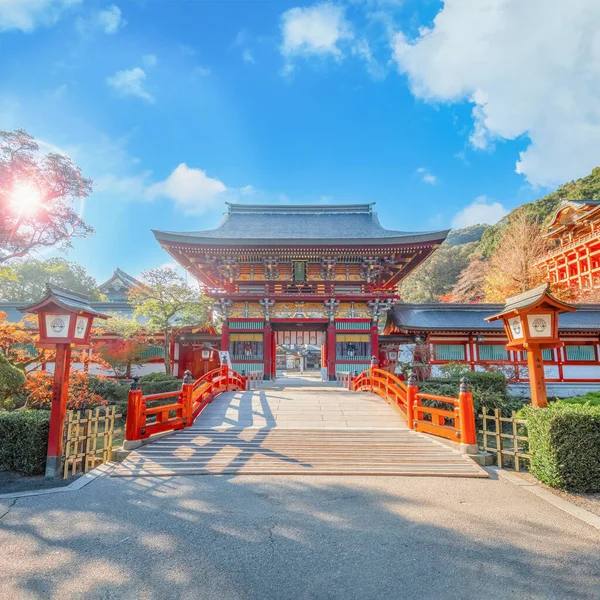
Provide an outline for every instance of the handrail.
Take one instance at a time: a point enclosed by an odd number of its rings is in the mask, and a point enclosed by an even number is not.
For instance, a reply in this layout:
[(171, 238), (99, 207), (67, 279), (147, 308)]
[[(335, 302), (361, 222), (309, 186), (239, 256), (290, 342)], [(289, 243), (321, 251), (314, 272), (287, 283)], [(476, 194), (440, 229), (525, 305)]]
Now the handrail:
[[(133, 447), (139, 445), (139, 441), (158, 433), (178, 430), (191, 426), (197, 417), (216, 396), (226, 391), (247, 390), (246, 378), (231, 369), (226, 364), (207, 373), (193, 383), (191, 373), (187, 370), (181, 390), (143, 396), (138, 377), (134, 377), (134, 381), (129, 392), (126, 425), (125, 446)], [(149, 407), (148, 402), (168, 399), (173, 398), (175, 402), (163, 406)], [(152, 416), (156, 416), (154, 422), (147, 419)]]
[[(350, 389), (356, 391), (368, 391), (380, 395), (402, 414), (410, 429), (442, 437), (459, 443), (470, 451), (477, 445), (473, 399), (465, 377), (461, 380), (460, 391), (458, 398), (447, 397), (419, 392), (416, 383), (416, 378), (412, 372), (409, 377), (408, 386), (394, 375), (382, 369), (372, 367), (353, 378)], [(451, 409), (423, 405), (423, 401), (433, 401), (450, 405)]]

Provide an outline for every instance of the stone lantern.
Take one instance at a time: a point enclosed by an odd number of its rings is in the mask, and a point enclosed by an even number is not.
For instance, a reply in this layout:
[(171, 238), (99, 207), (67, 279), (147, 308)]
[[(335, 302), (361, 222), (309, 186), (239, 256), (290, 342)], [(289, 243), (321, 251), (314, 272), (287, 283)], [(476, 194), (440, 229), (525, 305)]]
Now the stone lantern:
[(94, 318), (108, 319), (108, 316), (100, 313), (91, 308), (88, 298), (79, 294), (47, 285), (47, 292), (43, 299), (36, 303), (19, 309), (22, 312), (37, 314), (40, 340), (35, 345), (39, 348), (56, 350), (49, 436), (46, 466), (46, 477), (54, 477), (60, 474), (60, 466), (63, 450), (63, 436), (72, 349), (85, 349), (91, 347), (90, 338)]
[(529, 291), (507, 299), (505, 307), (501, 312), (485, 319), (490, 322), (502, 319), (509, 342), (505, 345), (508, 350), (514, 350), (527, 351), (527, 355), (531, 392), (532, 406), (537, 407), (547, 407), (547, 397), (542, 354), (542, 350), (561, 347), (565, 345), (560, 340), (558, 334), (558, 317), (560, 313), (576, 311), (575, 307), (560, 301), (552, 296), (549, 289), (549, 284), (545, 283)]

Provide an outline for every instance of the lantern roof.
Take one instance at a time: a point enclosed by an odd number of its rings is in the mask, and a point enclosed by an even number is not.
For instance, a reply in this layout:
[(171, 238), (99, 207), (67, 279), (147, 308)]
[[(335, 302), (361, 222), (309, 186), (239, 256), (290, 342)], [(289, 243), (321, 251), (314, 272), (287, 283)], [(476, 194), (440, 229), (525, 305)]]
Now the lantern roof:
[(99, 312), (91, 307), (89, 297), (58, 287), (53, 287), (46, 283), (46, 295), (39, 301), (33, 304), (18, 308), (20, 312), (36, 313), (47, 307), (55, 306), (70, 313), (85, 313), (101, 319), (109, 319), (108, 315)]
[(547, 282), (530, 290), (507, 299), (504, 307), (500, 313), (486, 318), (488, 322), (494, 321), (525, 310), (534, 309), (541, 307), (555, 309), (559, 312), (576, 311), (575, 307), (559, 300), (550, 294), (550, 286)]

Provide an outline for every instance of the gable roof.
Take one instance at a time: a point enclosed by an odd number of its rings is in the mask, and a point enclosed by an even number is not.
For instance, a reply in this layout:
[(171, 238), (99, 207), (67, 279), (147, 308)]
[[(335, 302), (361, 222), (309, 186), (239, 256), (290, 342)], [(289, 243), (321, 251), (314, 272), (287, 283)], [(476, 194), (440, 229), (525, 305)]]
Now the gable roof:
[(586, 217), (597, 211), (600, 204), (600, 200), (563, 200), (554, 213), (548, 225), (548, 231), (543, 235), (550, 237), (575, 226)]
[(219, 245), (263, 245), (267, 244), (290, 245), (304, 244), (333, 245), (337, 244), (352, 245), (376, 245), (422, 243), (442, 243), (450, 230), (422, 232), (408, 232), (384, 229), (380, 224), (377, 215), (372, 209), (373, 204), (311, 205), (253, 205), (228, 203), (228, 210), (221, 223), (216, 229), (181, 233), (153, 230), (156, 239), (160, 242)]
[(105, 282), (98, 286), (98, 288), (103, 294), (114, 282), (119, 282), (123, 283), (127, 288), (132, 287), (138, 285), (144, 285), (136, 279), (125, 272), (119, 268), (116, 268), (110, 278)]

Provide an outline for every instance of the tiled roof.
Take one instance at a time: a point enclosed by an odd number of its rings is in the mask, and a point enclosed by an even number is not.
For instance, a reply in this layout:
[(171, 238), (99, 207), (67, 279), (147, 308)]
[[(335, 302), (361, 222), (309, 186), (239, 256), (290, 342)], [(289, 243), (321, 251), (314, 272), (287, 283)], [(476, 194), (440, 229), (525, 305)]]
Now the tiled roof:
[(424, 242), (442, 243), (449, 231), (409, 232), (384, 229), (379, 222), (377, 214), (373, 212), (371, 204), (342, 205), (249, 205), (229, 204), (229, 209), (221, 223), (216, 229), (203, 231), (181, 233), (160, 231), (153, 232), (159, 242), (189, 243), (196, 244), (231, 244), (258, 245), (271, 243), (288, 244), (299, 243), (332, 244), (406, 244)]
[[(389, 314), (389, 324), (393, 325), (393, 330), (406, 331), (477, 331), (501, 332), (505, 330), (502, 321), (486, 322), (486, 318), (498, 313), (505, 307), (500, 304), (397, 304)], [(565, 331), (600, 331), (600, 305), (577, 305), (577, 311), (559, 314), (559, 329)]]
[(101, 318), (106, 318), (106, 315), (96, 310), (90, 305), (90, 301), (88, 297), (59, 287), (51, 286), (47, 284), (46, 287), (47, 291), (45, 297), (41, 300), (35, 303), (20, 308), (20, 312), (32, 312), (36, 307), (51, 303), (67, 310), (80, 311), (86, 312)]

